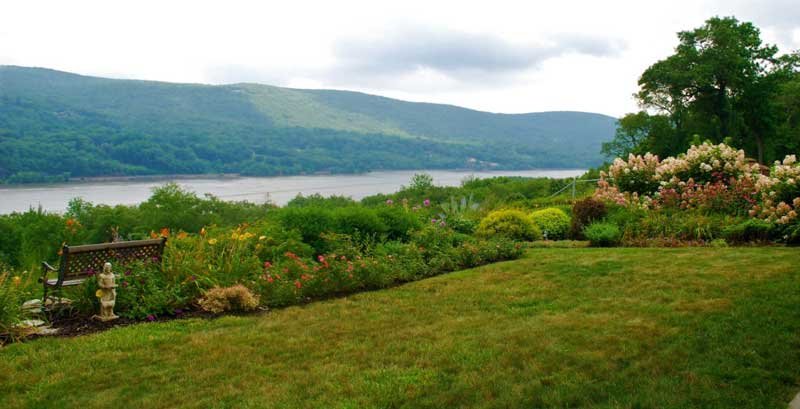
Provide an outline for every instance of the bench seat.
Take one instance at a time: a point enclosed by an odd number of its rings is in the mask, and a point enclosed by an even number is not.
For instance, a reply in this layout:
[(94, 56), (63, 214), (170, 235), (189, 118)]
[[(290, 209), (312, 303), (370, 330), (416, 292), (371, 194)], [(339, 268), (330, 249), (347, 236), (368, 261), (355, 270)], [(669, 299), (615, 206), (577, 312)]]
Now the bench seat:
[[(126, 263), (137, 260), (160, 262), (166, 242), (166, 237), (154, 239), (73, 246), (63, 245), (61, 252), (61, 260), (57, 269), (46, 262), (41, 263), (43, 271), (40, 280), (44, 287), (43, 301), (46, 301), (49, 287), (59, 291), (61, 287), (79, 285), (102, 270), (105, 262)], [(58, 278), (51, 278), (52, 274), (57, 274)]]
[[(84, 278), (82, 279), (78, 279), (64, 280), (61, 284), (61, 286), (71, 286), (78, 285), (82, 283), (87, 279)], [(58, 284), (58, 279), (49, 279), (44, 282), (46, 286), (57, 286)]]

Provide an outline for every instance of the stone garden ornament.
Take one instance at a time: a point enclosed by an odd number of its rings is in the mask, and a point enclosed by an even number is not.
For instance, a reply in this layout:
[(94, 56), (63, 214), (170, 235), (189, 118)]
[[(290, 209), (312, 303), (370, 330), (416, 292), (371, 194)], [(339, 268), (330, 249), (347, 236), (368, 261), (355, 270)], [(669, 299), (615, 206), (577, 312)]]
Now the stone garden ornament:
[(98, 287), (96, 294), (100, 302), (100, 314), (93, 316), (93, 318), (105, 322), (119, 318), (114, 314), (113, 309), (115, 305), (116, 295), (116, 288), (115, 277), (112, 271), (112, 263), (106, 262), (103, 267), (102, 273), (97, 275)]

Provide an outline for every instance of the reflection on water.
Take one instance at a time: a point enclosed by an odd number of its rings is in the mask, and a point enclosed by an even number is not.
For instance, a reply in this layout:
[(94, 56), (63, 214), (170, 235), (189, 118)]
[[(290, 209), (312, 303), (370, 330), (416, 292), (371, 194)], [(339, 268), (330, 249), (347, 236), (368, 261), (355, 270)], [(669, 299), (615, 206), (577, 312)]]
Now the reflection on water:
[[(201, 195), (208, 193), (225, 200), (262, 203), (269, 200), (282, 206), (298, 194), (307, 195), (317, 193), (327, 196), (334, 195), (349, 196), (357, 200), (376, 193), (391, 193), (408, 183), (413, 174), (423, 171), (389, 171), (350, 175), (328, 175), (219, 179), (179, 179), (174, 181), (184, 187)], [(62, 184), (30, 187), (0, 187), (0, 215), (39, 206), (46, 210), (60, 212), (65, 210), (69, 200), (78, 197), (97, 204), (137, 204), (147, 199), (153, 187), (162, 185), (168, 181), (135, 181)], [(562, 178), (580, 175), (585, 170), (545, 170), (473, 172), (465, 171), (434, 171), (424, 171), (432, 176), (435, 184), (445, 186), (457, 186), (466, 177), (473, 175), (479, 178), (499, 176), (517, 176)]]

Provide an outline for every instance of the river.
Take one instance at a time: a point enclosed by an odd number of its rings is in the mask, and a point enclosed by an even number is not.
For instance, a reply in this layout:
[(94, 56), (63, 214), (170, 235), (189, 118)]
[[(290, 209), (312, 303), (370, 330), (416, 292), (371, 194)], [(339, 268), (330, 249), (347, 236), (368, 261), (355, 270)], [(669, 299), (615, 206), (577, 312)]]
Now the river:
[(299, 194), (307, 195), (318, 193), (325, 196), (336, 195), (349, 196), (357, 200), (373, 194), (395, 192), (403, 185), (407, 185), (414, 174), (424, 172), (432, 176), (436, 185), (447, 186), (458, 186), (465, 177), (472, 176), (483, 178), (501, 176), (515, 176), (565, 178), (584, 174), (583, 170), (478, 171), (411, 170), (407, 171), (388, 171), (346, 175), (323, 175), (264, 177), (165, 179), (165, 180), (84, 182), (60, 184), (27, 186), (0, 186), (0, 215), (40, 206), (47, 211), (63, 212), (71, 198), (79, 197), (96, 204), (138, 204), (149, 197), (153, 188), (172, 181), (200, 195), (208, 193), (225, 200), (261, 203), (269, 201), (282, 206)]

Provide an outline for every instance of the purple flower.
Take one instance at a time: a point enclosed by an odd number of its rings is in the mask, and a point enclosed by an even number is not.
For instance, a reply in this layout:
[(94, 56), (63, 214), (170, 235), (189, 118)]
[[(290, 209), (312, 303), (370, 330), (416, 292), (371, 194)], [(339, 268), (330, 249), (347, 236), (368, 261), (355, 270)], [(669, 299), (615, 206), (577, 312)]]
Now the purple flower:
[(435, 219), (431, 219), (431, 223), (434, 224), (438, 223), (437, 222), (437, 219), (433, 218)]
[(146, 318), (147, 320), (153, 322), (151, 321), (155, 321), (156, 317), (152, 314), (149, 314)]
[(423, 204), (425, 207), (429, 207), (430, 205), (430, 201), (429, 199), (425, 199), (423, 202)]
[(95, 275), (95, 271), (91, 268), (88, 268), (86, 271), (87, 275), (89, 276), (93, 276)]
[(387, 205), (392, 205), (394, 203), (392, 199), (387, 199), (386, 202)]
[(442, 227), (445, 227), (446, 225), (446, 223), (443, 219), (440, 223), (441, 228)]
[(124, 274), (126, 276), (130, 276), (131, 274), (131, 270), (129, 269), (125, 271)]
[(124, 288), (128, 286), (129, 285), (127, 281), (123, 281), (122, 283), (122, 287)]

